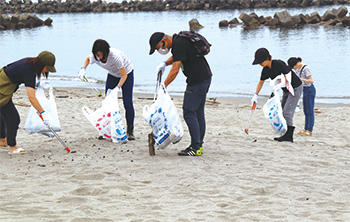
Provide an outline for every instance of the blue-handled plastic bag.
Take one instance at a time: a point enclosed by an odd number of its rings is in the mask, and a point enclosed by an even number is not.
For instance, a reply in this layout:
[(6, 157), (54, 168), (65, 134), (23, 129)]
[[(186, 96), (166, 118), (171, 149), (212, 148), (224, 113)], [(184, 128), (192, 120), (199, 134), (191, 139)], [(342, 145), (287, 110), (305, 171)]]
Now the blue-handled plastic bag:
[(264, 113), (265, 117), (269, 120), (271, 125), (273, 129), (276, 134), (283, 135), (286, 133), (287, 129), (287, 124), (285, 119), (283, 115), (283, 110), (281, 104), (279, 91), (276, 87), (274, 91), (274, 96), (270, 97), (264, 105), (263, 108)]
[(157, 100), (150, 106), (145, 106), (143, 110), (143, 116), (148, 124), (152, 127), (153, 134), (157, 148), (162, 149), (166, 148), (170, 143), (174, 144), (178, 142), (182, 139), (184, 133), (183, 128), (182, 122), (175, 106), (164, 86), (163, 85), (158, 89)]

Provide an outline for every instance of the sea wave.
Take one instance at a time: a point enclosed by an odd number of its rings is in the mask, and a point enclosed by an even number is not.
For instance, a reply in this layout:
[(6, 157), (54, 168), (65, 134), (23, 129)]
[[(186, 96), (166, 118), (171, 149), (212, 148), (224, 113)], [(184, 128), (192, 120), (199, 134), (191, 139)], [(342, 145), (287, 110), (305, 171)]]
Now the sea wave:
[[(49, 79), (52, 86), (55, 87), (81, 88), (91, 88), (90, 84), (88, 84), (82, 81), (77, 77), (57, 75), (50, 75)], [(251, 93), (237, 92), (231, 91), (229, 90), (227, 91), (211, 89), (208, 94), (208, 97), (219, 98), (236, 98), (243, 97), (249, 98), (252, 96)], [(335, 104), (334, 103), (350, 104), (350, 96), (317, 96), (316, 99), (318, 102)], [(139, 93), (154, 94), (156, 89), (156, 83), (152, 84), (134, 84), (134, 93)], [(103, 91), (105, 86), (105, 81), (89, 77), (88, 79), (91, 84), (98, 89)], [(176, 87), (173, 87), (169, 90), (169, 94), (176, 96), (180, 96), (184, 94), (184, 90), (178, 89)], [(262, 95), (259, 97), (268, 99), (269, 95)]]

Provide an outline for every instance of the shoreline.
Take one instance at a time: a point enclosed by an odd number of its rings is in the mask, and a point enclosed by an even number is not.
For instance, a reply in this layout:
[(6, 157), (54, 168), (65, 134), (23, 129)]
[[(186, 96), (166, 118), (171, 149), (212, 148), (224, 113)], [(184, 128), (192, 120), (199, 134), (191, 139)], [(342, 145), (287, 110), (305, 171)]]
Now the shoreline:
[[(236, 103), (243, 105), (249, 105), (250, 107), (250, 103), (251, 97), (247, 96), (239, 96), (241, 95), (233, 96), (219, 96), (215, 97), (211, 95), (207, 96), (207, 101), (208, 100), (212, 98), (216, 98), (218, 102), (222, 101), (231, 102), (236, 101)], [(329, 103), (325, 102), (317, 102), (317, 100), (330, 100), (328, 101), (337, 100), (341, 100), (341, 98), (323, 99), (318, 99), (316, 96), (315, 107), (315, 108), (320, 107), (324, 108), (325, 107), (350, 107), (350, 101), (347, 103), (333, 102)], [(134, 100), (136, 99), (143, 98), (147, 98), (151, 100), (153, 100), (154, 93), (138, 92), (134, 93)], [(89, 88), (85, 87), (54, 87), (54, 89), (65, 90), (79, 90), (88, 91), (92, 92), (93, 91)], [(258, 100), (259, 103), (258, 106), (263, 106), (268, 98), (268, 96), (260, 96)], [(169, 92), (169, 95), (174, 98), (181, 99), (183, 98), (183, 95), (178, 95), (178, 93), (172, 94), (174, 93)], [(104, 98), (104, 90), (100, 88), (99, 88), (103, 96)], [(346, 100), (350, 100), (350, 99), (343, 99)], [(302, 102), (300, 104), (302, 107)], [(209, 92), (210, 94), (210, 89)]]

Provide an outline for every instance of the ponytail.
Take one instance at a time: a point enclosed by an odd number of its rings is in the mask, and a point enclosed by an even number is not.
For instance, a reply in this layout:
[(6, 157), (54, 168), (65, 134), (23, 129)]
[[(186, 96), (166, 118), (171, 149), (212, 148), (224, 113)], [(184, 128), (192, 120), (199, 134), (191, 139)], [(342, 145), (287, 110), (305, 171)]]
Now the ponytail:
[[(40, 79), (41, 75), (42, 75), (42, 71), (45, 66), (45, 64), (41, 62), (39, 58), (37, 57), (33, 58), (27, 58), (25, 59), (25, 63), (30, 64), (33, 68), (35, 72), (38, 79)], [(48, 74), (49, 73), (44, 73), (44, 75), (47, 79)]]

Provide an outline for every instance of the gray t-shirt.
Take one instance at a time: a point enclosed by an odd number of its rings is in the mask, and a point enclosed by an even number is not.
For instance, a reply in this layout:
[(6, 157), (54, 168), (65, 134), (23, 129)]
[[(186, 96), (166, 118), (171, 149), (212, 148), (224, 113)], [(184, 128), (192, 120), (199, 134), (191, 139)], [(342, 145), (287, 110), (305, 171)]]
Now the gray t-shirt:
[[(308, 79), (309, 76), (312, 76), (310, 69), (307, 65), (302, 66), (305, 68), (301, 69), (303, 68), (299, 69), (296, 69), (295, 72), (296, 74), (299, 78)], [(311, 85), (311, 83), (308, 83), (303, 81), (303, 87), (310, 87)], [(302, 71), (302, 72), (299, 71), (303, 70)]]
[(131, 62), (127, 56), (120, 50), (114, 48), (110, 48), (110, 50), (106, 63), (101, 62), (101, 61), (95, 59), (92, 53), (90, 55), (90, 64), (94, 64), (95, 63), (101, 67), (105, 69), (113, 76), (118, 77), (116, 78), (121, 78), (121, 74), (118, 70), (124, 67), (126, 67), (125, 68), (128, 75), (133, 69), (132, 63)]

